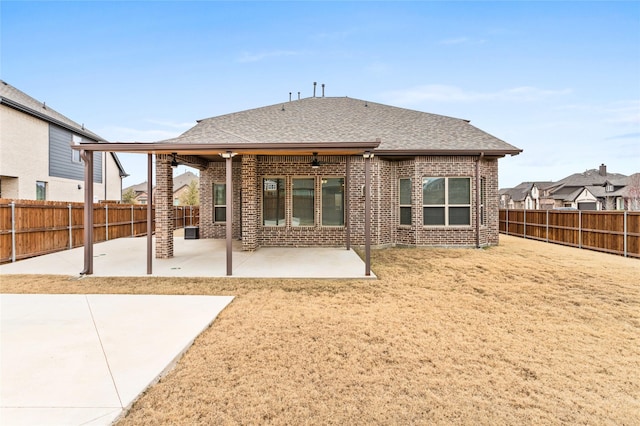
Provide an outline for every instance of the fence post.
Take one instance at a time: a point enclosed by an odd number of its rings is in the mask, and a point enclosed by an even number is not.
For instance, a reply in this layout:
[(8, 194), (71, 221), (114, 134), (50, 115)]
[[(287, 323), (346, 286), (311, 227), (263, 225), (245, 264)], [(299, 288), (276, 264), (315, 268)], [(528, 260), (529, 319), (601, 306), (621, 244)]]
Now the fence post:
[(506, 235), (509, 235), (509, 211), (507, 206), (506, 213), (506, 225), (505, 227), (506, 231)]
[(627, 221), (628, 215), (627, 217), (627, 212), (625, 209), (623, 217), (623, 235), (624, 241), (623, 239), (624, 253), (624, 257), (627, 257)]
[(547, 208), (546, 213), (546, 241), (548, 244), (549, 240), (549, 211)]
[(581, 210), (578, 210), (579, 214), (579, 222), (578, 226), (579, 236), (579, 245), (578, 243), (579, 248), (582, 248), (582, 217)]
[(11, 261), (14, 262), (16, 261), (16, 247), (15, 236), (16, 232), (15, 227), (16, 227), (15, 214), (15, 203), (13, 200), (10, 205), (11, 205), (11, 257)]
[(523, 235), (525, 239), (527, 238), (526, 227), (526, 214), (527, 210), (525, 209), (523, 209), (524, 213), (524, 220), (523, 218), (524, 224), (524, 230)]
[(134, 207), (132, 203), (131, 208), (131, 237), (134, 237)]
[(73, 241), (72, 222), (72, 205), (70, 204), (68, 204), (69, 220), (69, 249), (72, 249), (73, 247)]
[(108, 241), (109, 239), (109, 232), (108, 234), (109, 227), (108, 208), (108, 204), (105, 204), (105, 240)]

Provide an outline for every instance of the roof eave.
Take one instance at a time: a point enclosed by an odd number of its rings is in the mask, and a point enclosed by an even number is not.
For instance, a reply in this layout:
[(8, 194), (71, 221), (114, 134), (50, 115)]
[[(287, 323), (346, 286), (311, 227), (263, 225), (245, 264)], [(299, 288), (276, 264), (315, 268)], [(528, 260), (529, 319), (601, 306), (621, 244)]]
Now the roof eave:
[(81, 143), (72, 147), (74, 149), (92, 151), (158, 154), (167, 154), (176, 153), (182, 155), (211, 155), (232, 151), (237, 154), (302, 153), (315, 152), (329, 154), (354, 154), (366, 151), (374, 151), (379, 145), (381, 141), (366, 141), (364, 142), (315, 142), (293, 143), (245, 143), (211, 144), (201, 143), (197, 144), (163, 143), (122, 142), (100, 143)]
[(377, 150), (373, 151), (376, 155), (383, 156), (427, 156), (431, 155), (436, 156), (459, 155), (472, 156), (480, 156), (503, 157), (507, 155), (515, 156), (521, 153), (522, 149), (507, 149), (503, 150), (489, 149), (468, 149), (462, 150), (456, 149), (414, 150), (416, 149), (406, 150)]
[(56, 125), (73, 132), (79, 135), (98, 142), (105, 140), (101, 138), (96, 138), (97, 135), (88, 132), (80, 128), (75, 127), (42, 113), (25, 106), (20, 103), (4, 97), (0, 97), (0, 104), (5, 105), (11, 108)]

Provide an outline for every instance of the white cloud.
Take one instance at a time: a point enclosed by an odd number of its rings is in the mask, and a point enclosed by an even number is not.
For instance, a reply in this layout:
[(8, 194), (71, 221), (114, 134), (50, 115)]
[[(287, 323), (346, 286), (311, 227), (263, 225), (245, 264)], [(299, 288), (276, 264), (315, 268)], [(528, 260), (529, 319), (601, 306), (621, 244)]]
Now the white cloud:
[(401, 104), (414, 104), (426, 101), (453, 102), (503, 101), (535, 101), (544, 99), (555, 96), (565, 95), (571, 93), (570, 89), (553, 90), (549, 89), (543, 89), (527, 86), (518, 87), (491, 92), (467, 91), (459, 87), (446, 85), (424, 85), (403, 90), (393, 91), (382, 94), (385, 98), (390, 99), (392, 103)]
[(243, 63), (257, 62), (261, 61), (265, 59), (277, 57), (292, 56), (300, 55), (301, 52), (285, 50), (276, 50), (272, 51), (265, 51), (257, 53), (243, 52), (239, 55), (238, 62)]

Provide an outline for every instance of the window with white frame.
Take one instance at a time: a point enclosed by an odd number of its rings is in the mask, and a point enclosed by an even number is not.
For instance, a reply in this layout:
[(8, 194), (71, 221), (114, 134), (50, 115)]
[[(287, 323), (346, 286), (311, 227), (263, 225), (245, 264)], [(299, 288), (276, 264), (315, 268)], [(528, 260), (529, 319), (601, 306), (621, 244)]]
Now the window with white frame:
[(425, 177), (423, 180), (423, 224), (427, 226), (455, 226), (470, 225), (471, 221), (471, 179), (467, 177)]
[(213, 188), (213, 199), (214, 223), (222, 223), (226, 222), (226, 184), (222, 183), (214, 183)]
[(412, 225), (412, 186), (410, 178), (400, 178), (399, 181), (399, 198), (400, 220), (400, 225)]
[(42, 181), (37, 181), (36, 184), (36, 200), (46, 200), (47, 184), (46, 182)]
[(313, 178), (294, 178), (292, 181), (292, 211), (291, 226), (313, 226), (315, 223), (314, 215), (315, 209), (315, 179)]
[(262, 201), (263, 205), (263, 226), (285, 226), (285, 178), (263, 178), (263, 197)]
[(344, 195), (344, 178), (322, 178), (322, 226), (344, 226), (345, 222)]
[[(71, 151), (72, 155), (71, 159), (73, 163), (82, 163), (82, 159), (80, 155), (80, 151), (78, 150), (72, 149)], [(72, 145), (79, 145), (82, 140), (82, 138), (76, 134), (72, 134)]]
[(481, 176), (480, 183), (480, 224), (482, 225), (486, 225), (486, 178), (482, 177)]

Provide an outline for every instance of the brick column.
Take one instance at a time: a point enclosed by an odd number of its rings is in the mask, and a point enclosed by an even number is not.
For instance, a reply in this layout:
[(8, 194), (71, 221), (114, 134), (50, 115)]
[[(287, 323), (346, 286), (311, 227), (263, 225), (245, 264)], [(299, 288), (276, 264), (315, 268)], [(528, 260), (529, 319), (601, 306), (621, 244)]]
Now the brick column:
[(242, 221), (242, 247), (244, 251), (252, 251), (258, 249), (257, 236), (257, 223), (259, 219), (258, 205), (257, 163), (257, 159), (256, 155), (242, 155), (242, 168), (241, 172), (242, 182), (242, 205), (241, 209)]
[(156, 227), (156, 258), (169, 258), (173, 257), (173, 233), (174, 229), (173, 216), (174, 212), (173, 205), (173, 186), (171, 162), (171, 155), (159, 154), (156, 157), (156, 191), (154, 199), (155, 203)]

